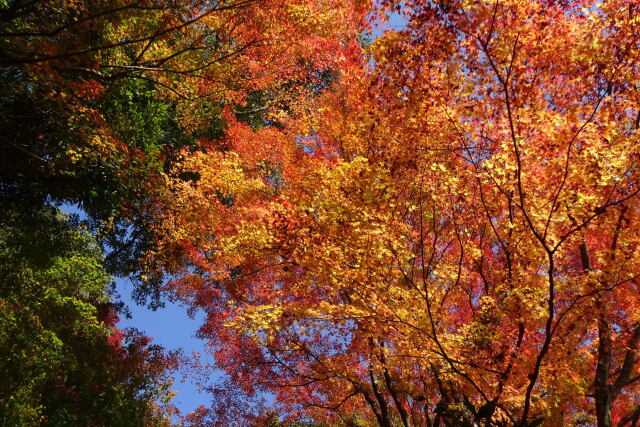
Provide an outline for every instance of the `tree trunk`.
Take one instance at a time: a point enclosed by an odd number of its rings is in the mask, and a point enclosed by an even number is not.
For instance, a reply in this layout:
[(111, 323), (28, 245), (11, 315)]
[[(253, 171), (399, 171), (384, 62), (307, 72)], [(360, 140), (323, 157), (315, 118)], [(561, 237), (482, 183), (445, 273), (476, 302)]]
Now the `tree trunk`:
[(610, 328), (605, 316), (601, 313), (598, 325), (598, 337), (599, 341), (598, 348), (598, 360), (594, 384), (595, 392), (595, 402), (597, 421), (597, 427), (611, 427), (611, 419), (612, 391), (609, 383), (609, 379), (611, 363), (611, 345)]

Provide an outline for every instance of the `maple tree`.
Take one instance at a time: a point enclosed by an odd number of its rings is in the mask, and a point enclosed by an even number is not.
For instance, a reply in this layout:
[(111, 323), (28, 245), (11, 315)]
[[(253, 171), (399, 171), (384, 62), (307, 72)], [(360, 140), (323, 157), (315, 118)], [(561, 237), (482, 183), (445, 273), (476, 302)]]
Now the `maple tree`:
[(167, 271), (182, 273), (167, 286), (186, 302), (208, 313), (200, 333), (213, 345), (218, 362), (248, 394), (258, 390), (272, 392), (285, 418), (331, 425), (636, 425), (640, 419), (640, 337), (638, 231), (639, 54), (640, 12), (634, 1), (488, 1), (382, 1), (381, 10), (400, 10), (406, 18), (406, 29), (386, 32), (364, 52), (354, 43), (341, 51), (344, 59), (337, 82), (280, 119), (284, 126), (255, 129), (231, 118), (224, 136), (206, 152), (186, 153), (167, 179), (175, 197), (165, 208), (155, 229), (160, 240), (157, 252), (148, 254)]

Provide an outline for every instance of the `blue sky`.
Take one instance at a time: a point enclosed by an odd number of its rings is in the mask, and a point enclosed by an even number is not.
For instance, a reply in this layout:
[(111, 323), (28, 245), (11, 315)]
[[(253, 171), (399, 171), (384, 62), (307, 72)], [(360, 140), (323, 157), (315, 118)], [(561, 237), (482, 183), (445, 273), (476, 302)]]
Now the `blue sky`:
[[(127, 305), (131, 313), (131, 318), (122, 318), (119, 324), (120, 328), (134, 327), (153, 339), (153, 344), (159, 344), (169, 350), (173, 350), (181, 348), (186, 356), (190, 356), (193, 351), (201, 354), (204, 361), (212, 361), (211, 357), (205, 350), (205, 342), (195, 337), (195, 333), (204, 320), (204, 315), (198, 312), (194, 318), (189, 317), (186, 308), (176, 303), (165, 301), (165, 307), (154, 311), (136, 304), (131, 298), (133, 286), (128, 280), (121, 279), (116, 281), (117, 290), (123, 300)], [(193, 379), (184, 381), (177, 377), (173, 389), (178, 393), (172, 403), (176, 405), (184, 415), (201, 405), (207, 406), (211, 401), (208, 393), (199, 391)]]
[[(179, 304), (164, 299), (165, 307), (154, 311), (139, 305), (132, 299), (133, 284), (128, 279), (116, 279), (116, 290), (122, 300), (130, 311), (131, 317), (126, 319), (123, 315), (118, 325), (122, 329), (129, 327), (136, 328), (152, 339), (154, 344), (160, 344), (168, 350), (176, 350), (181, 349), (186, 356), (190, 356), (194, 352), (200, 353), (203, 362), (212, 362), (212, 357), (205, 350), (205, 342), (195, 337), (196, 332), (205, 319), (203, 313), (196, 313), (193, 318), (189, 317), (187, 309)], [(183, 374), (178, 374), (175, 378), (173, 389), (178, 393), (172, 402), (184, 415), (202, 405), (207, 406), (210, 402), (210, 397), (208, 393), (199, 391), (194, 378), (183, 380)], [(64, 204), (59, 206), (61, 210), (69, 214), (77, 214), (83, 219), (86, 215), (76, 205)], [(212, 380), (218, 374), (212, 371)]]

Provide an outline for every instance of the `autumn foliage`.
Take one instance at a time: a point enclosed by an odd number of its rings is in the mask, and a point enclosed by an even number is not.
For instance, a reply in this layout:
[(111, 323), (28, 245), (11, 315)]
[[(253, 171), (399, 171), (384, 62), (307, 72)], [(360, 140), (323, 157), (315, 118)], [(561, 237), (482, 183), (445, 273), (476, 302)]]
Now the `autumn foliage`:
[[(381, 8), (401, 13), (407, 28), (386, 32), (364, 51), (356, 47), (345, 50), (339, 76), (330, 89), (313, 95), (278, 128), (253, 129), (232, 120), (219, 148), (185, 156), (168, 178), (175, 198), (167, 207), (157, 231), (161, 238), (158, 254), (167, 269), (187, 266), (168, 287), (184, 300), (205, 310), (209, 319), (200, 332), (214, 346), (219, 364), (248, 391), (273, 392), (284, 417), (330, 425), (635, 425), (639, 420), (640, 339), (638, 231), (639, 58), (640, 14), (634, 1), (512, 1), (382, 2)], [(183, 260), (170, 257), (177, 247), (188, 255)], [(187, 172), (197, 180), (180, 179)]]
[[(108, 0), (0, 0), (0, 265), (0, 368), (0, 425), (162, 425), (171, 423), (172, 408), (165, 405), (172, 397), (170, 376), (178, 360), (142, 335), (126, 335), (118, 329), (112, 286), (112, 276), (126, 277), (135, 282), (135, 298), (154, 307), (161, 305), (159, 285), (164, 281), (155, 266), (141, 263), (141, 256), (157, 248), (151, 227), (172, 194), (164, 175), (175, 167), (181, 152), (206, 152), (236, 115), (246, 121), (259, 121), (271, 102), (283, 110), (296, 108), (296, 99), (309, 88), (324, 84), (343, 59), (332, 54), (353, 40), (366, 13), (366, 2), (242, 0), (238, 1)], [(282, 115), (269, 115), (270, 123), (277, 126)], [(82, 215), (63, 216), (61, 206)]]
[[(66, 106), (81, 130), (99, 129), (60, 155), (62, 169), (120, 158), (115, 179), (126, 187), (145, 179), (131, 203), (120, 196), (114, 215), (131, 222), (143, 217), (147, 244), (135, 260), (143, 281), (170, 278), (161, 290), (207, 314), (200, 332), (231, 381), (218, 390), (216, 408), (203, 408), (184, 419), (189, 424), (247, 425), (302, 422), (333, 426), (636, 426), (640, 421), (640, 95), (640, 4), (633, 0), (505, 0), (253, 1), (231, 3), (151, 1), (115, 6), (108, 2), (61, 2), (63, 8), (78, 3), (79, 17), (37, 34), (21, 21), (3, 37), (17, 40), (0, 64), (46, 77), (47, 101), (57, 103), (70, 86), (76, 95)], [(187, 142), (138, 147), (113, 130), (112, 109), (94, 100), (120, 96), (123, 83), (136, 79), (152, 85), (150, 99), (166, 101), (175, 135), (188, 135)], [(97, 22), (103, 36), (76, 47), (71, 27), (91, 35)], [(260, 394), (274, 397), (271, 410), (254, 410), (246, 403)], [(401, 26), (381, 32), (390, 13)], [(53, 50), (51, 35), (70, 39)], [(370, 44), (361, 35), (375, 30)]]

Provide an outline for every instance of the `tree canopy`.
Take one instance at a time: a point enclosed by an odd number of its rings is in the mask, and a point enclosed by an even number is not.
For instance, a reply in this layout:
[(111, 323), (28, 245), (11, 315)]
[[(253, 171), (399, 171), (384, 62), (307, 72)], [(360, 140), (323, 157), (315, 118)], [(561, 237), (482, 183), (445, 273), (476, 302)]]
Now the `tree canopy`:
[(149, 339), (134, 330), (119, 330), (116, 325), (118, 317), (108, 296), (109, 278), (101, 264), (102, 259), (100, 251), (87, 235), (70, 226), (66, 216), (54, 208), (45, 208), (26, 214), (15, 208), (10, 210), (3, 209), (0, 231), (0, 355), (0, 422), (4, 425), (107, 425), (120, 424), (146, 426), (167, 424), (168, 420), (158, 405), (169, 401), (171, 380), (168, 374), (178, 363), (176, 354), (165, 353), (161, 347), (149, 344)]
[[(207, 315), (199, 336), (207, 341), (229, 381), (211, 387), (217, 400), (183, 419), (185, 425), (470, 426), (636, 426), (640, 421), (640, 191), (638, 170), (640, 138), (640, 7), (633, 0), (508, 0), (261, 1), (240, 2), (4, 2), (1, 52), (3, 129), (13, 129), (3, 141), (7, 162), (1, 164), (4, 195), (44, 206), (56, 201), (78, 202), (90, 216), (82, 240), (91, 237), (110, 252), (90, 270), (136, 275), (140, 296), (166, 294)], [(368, 44), (362, 37), (394, 13), (402, 17), (403, 28), (385, 31)], [(40, 272), (53, 283), (75, 254)], [(263, 408), (253, 399), (267, 393), (274, 403)], [(67, 277), (52, 287), (66, 290)]]

